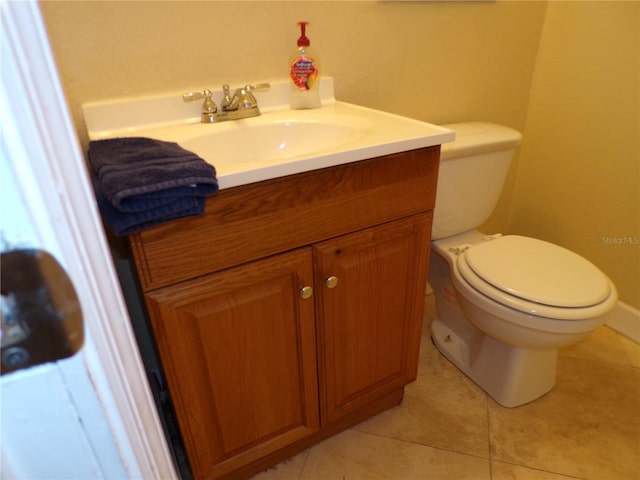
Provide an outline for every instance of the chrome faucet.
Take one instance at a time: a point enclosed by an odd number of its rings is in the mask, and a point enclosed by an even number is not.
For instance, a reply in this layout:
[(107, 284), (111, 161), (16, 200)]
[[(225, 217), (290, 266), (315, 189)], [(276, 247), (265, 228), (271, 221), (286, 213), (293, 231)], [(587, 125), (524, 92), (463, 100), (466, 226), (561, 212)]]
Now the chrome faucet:
[(229, 85), (223, 85), (223, 100), (221, 104), (222, 114), (227, 113), (231, 120), (259, 116), (260, 112), (257, 101), (252, 92), (257, 91), (266, 91), (270, 89), (270, 83), (263, 83), (256, 85), (247, 85), (236, 90), (232, 97), (230, 93)]
[(261, 114), (256, 99), (252, 93), (254, 91), (266, 91), (270, 89), (270, 83), (264, 83), (253, 86), (249, 85), (237, 89), (232, 96), (228, 84), (223, 85), (223, 98), (220, 106), (221, 110), (220, 113), (212, 99), (212, 92), (208, 90), (201, 92), (190, 92), (183, 95), (183, 101), (192, 101), (203, 98), (205, 99), (202, 109), (201, 118), (201, 123), (212, 123), (221, 121), (234, 120), (258, 116)]

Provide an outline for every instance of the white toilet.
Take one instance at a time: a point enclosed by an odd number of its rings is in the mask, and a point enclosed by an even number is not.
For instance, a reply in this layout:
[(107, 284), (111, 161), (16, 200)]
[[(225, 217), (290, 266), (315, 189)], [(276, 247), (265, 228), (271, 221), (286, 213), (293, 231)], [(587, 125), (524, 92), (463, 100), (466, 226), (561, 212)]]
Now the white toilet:
[(605, 317), (617, 303), (617, 291), (609, 278), (586, 259), (562, 247), (536, 239), (514, 235), (486, 235), (476, 230), (490, 215), (500, 194), (512, 156), (522, 137), (517, 131), (494, 124), (474, 122), (445, 125), (456, 132), (456, 142), (443, 145), (433, 223), (429, 281), (434, 291), (439, 318), (431, 323), (432, 340), (441, 353), (503, 406), (514, 407), (531, 401), (551, 390), (555, 383), (558, 349), (575, 343), (605, 322)]

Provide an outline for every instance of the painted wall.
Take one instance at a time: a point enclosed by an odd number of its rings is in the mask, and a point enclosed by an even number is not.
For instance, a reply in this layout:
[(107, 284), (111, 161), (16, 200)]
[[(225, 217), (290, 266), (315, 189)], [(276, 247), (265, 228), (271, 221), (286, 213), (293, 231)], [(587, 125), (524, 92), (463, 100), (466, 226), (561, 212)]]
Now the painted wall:
[(531, 97), (511, 208), (508, 231), (537, 237), (562, 245), (585, 256), (607, 273), (617, 285), (621, 300), (640, 309), (640, 2), (549, 2), (531, 90)]

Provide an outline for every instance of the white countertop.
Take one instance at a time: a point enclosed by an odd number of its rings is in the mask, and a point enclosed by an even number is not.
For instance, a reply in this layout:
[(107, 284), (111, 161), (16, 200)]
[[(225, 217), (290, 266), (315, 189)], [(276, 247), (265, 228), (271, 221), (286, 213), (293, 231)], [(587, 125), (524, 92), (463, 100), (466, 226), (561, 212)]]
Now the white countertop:
[[(199, 123), (201, 102), (184, 103), (180, 93), (151, 97), (102, 102), (83, 105), (90, 140), (131, 136), (140, 136), (175, 142), (200, 156), (216, 168), (219, 185), (221, 189), (415, 149), (443, 144), (455, 140), (453, 131), (436, 125), (335, 100), (333, 96), (333, 80), (325, 77), (321, 81), (322, 108), (309, 110), (289, 110), (288, 105), (288, 82), (273, 83), (270, 92), (255, 92), (262, 115), (253, 118), (209, 124)], [(218, 91), (213, 94), (217, 104), (222, 94)]]

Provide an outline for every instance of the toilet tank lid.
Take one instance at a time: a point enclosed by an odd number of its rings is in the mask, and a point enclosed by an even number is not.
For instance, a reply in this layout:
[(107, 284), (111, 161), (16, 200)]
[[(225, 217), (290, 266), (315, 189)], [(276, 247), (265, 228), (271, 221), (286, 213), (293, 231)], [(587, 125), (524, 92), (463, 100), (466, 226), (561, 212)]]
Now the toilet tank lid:
[(443, 144), (441, 150), (441, 160), (469, 156), (477, 154), (516, 148), (521, 143), (521, 136), (520, 132), (510, 128), (496, 124), (485, 122), (464, 122), (444, 125), (442, 126), (454, 131), (456, 135), (455, 141), (449, 143)]

